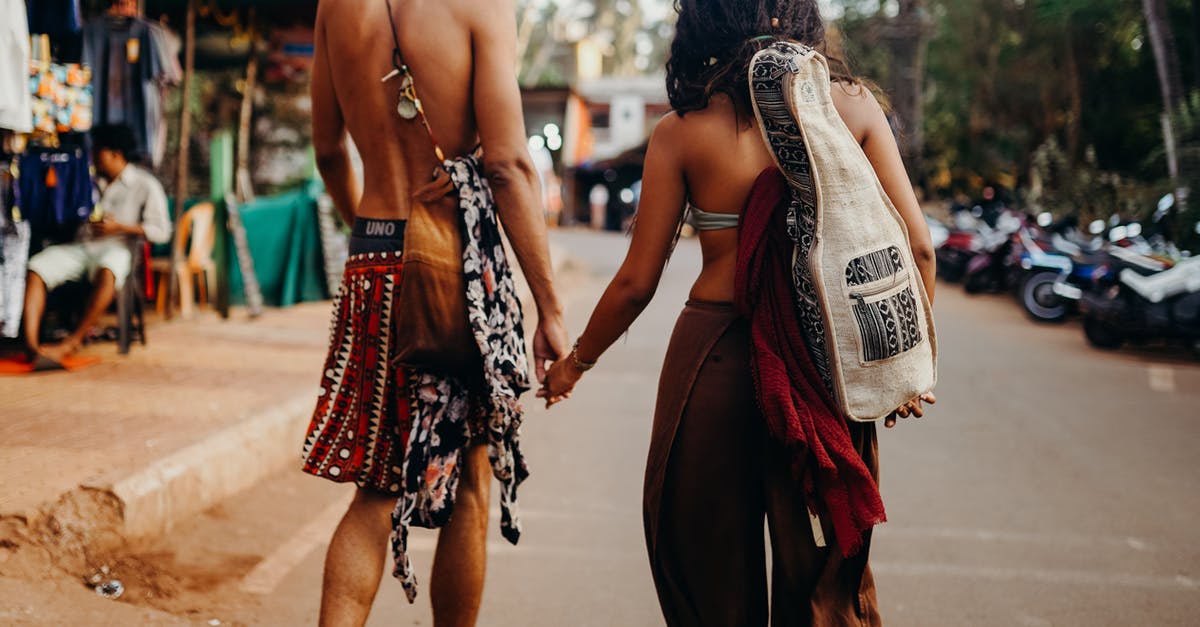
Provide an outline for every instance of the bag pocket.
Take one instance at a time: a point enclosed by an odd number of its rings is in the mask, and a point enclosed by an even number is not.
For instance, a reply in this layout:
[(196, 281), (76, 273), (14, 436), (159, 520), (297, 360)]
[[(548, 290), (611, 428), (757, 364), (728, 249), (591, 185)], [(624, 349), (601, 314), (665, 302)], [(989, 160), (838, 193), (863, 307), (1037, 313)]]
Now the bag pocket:
[(846, 275), (852, 309), (860, 340), (860, 358), (863, 364), (881, 361), (897, 356), (918, 346), (924, 339), (920, 326), (915, 295), (898, 249), (894, 246), (853, 260), (847, 265)]

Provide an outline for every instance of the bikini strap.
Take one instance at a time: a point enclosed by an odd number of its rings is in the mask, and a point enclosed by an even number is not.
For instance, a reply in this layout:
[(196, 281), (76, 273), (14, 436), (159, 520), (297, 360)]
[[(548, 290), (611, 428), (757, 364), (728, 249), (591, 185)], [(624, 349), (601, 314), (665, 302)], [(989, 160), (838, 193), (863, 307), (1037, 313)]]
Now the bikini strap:
[(401, 104), (406, 99), (410, 100), (416, 111), (417, 116), (420, 120), (428, 135), (439, 163), (445, 163), (445, 155), (436, 138), (429, 123), (420, 99), (417, 95), (414, 77), (402, 54), (397, 29), (394, 19), (394, 14), (390, 0), (384, 0), (387, 6), (389, 22), (394, 45), (392, 53), (393, 72), (382, 80), (386, 81), (398, 75), (402, 80), (401, 93)]

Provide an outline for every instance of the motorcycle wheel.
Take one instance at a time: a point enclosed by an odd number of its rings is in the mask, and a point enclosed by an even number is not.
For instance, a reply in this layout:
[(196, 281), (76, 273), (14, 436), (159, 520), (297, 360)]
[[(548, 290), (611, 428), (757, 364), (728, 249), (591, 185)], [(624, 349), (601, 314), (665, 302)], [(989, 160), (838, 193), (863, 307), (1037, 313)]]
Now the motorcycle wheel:
[(1091, 345), (1097, 348), (1108, 350), (1114, 350), (1119, 348), (1124, 342), (1124, 338), (1118, 329), (1101, 321), (1089, 316), (1084, 320), (1083, 327), (1086, 338)]
[(936, 255), (937, 261), (937, 277), (948, 282), (960, 282), (966, 270), (966, 261), (960, 257), (963, 256), (949, 252), (940, 252)]
[(1064, 299), (1053, 291), (1059, 275), (1051, 271), (1042, 271), (1034, 274), (1025, 279), (1020, 285), (1020, 300), (1028, 314), (1037, 321), (1054, 323), (1063, 321), (1068, 313), (1068, 306)]
[(965, 274), (963, 281), (963, 287), (967, 294), (980, 294), (987, 290), (988, 286), (988, 279), (986, 271)]

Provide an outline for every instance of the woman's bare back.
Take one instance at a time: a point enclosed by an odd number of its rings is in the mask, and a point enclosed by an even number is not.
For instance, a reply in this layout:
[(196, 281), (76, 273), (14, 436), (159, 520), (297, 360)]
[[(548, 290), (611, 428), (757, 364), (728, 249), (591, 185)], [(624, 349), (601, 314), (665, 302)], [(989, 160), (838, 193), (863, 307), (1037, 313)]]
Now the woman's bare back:
[[(740, 213), (758, 176), (766, 169), (775, 165), (764, 143), (756, 119), (738, 118), (732, 102), (727, 96), (717, 95), (705, 109), (682, 116), (670, 115), (662, 123), (678, 126), (678, 133), (671, 133), (681, 141), (674, 148), (679, 151), (686, 184), (687, 202), (707, 212), (735, 214)], [(691, 292), (691, 298), (723, 302), (732, 301), (737, 244), (737, 228), (699, 232), (704, 264)], [(845, 90), (836, 83), (833, 91), (835, 104), (844, 120), (861, 144), (869, 134), (870, 107), (879, 108), (867, 90), (854, 87)]]

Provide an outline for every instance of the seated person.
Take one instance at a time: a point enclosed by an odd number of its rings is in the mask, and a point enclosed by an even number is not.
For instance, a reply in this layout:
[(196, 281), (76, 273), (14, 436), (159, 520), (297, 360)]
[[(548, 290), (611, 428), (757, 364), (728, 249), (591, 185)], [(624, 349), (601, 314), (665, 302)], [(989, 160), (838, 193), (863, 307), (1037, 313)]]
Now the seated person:
[[(98, 126), (93, 129), (94, 162), (97, 172), (108, 184), (101, 184), (101, 196), (91, 222), (81, 225), (74, 242), (47, 247), (29, 260), (24, 313), (24, 330), (27, 347), (33, 361), (54, 364), (80, 349), (87, 334), (110, 304), (129, 276), (133, 262), (129, 242), (131, 237), (144, 237), (152, 243), (165, 243), (171, 238), (171, 226), (164, 190), (153, 174), (131, 163), (137, 151), (132, 131), (126, 126)], [(48, 292), (65, 283), (87, 278), (93, 287), (81, 325), (58, 346), (41, 346), (39, 342), (40, 324)]]

